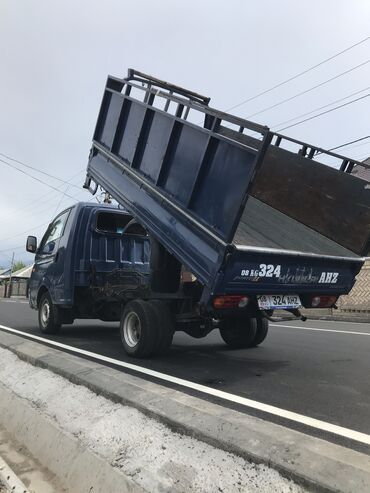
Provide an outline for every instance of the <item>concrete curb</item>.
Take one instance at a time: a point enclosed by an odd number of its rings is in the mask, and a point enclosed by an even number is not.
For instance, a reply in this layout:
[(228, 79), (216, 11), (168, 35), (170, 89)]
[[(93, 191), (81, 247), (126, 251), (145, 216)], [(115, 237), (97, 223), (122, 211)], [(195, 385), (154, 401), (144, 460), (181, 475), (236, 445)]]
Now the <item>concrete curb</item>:
[(4, 486), (8, 493), (30, 493), (24, 484), (17, 476), (3, 458), (0, 455), (0, 487)]
[(161, 421), (177, 431), (187, 434), (212, 445), (258, 463), (264, 463), (277, 470), (285, 476), (312, 490), (321, 492), (362, 493), (368, 492), (370, 481), (370, 457), (366, 455), (242, 413), (206, 401), (93, 362), (48, 347), (5, 332), (0, 331), (0, 346), (9, 349), (22, 359), (34, 365), (48, 369), (109, 399), (138, 409), (147, 415)]
[[(0, 384), (0, 419), (3, 425), (6, 424), (7, 431), (21, 443), (43, 464), (54, 474), (68, 491), (101, 493), (112, 492), (144, 493), (143, 489), (117, 469), (109, 465), (105, 460), (89, 450), (83, 449), (77, 439), (63, 431), (53, 422), (41, 414), (25, 400), (8, 391), (5, 387)], [(27, 489), (8, 490), (12, 491), (28, 493)]]

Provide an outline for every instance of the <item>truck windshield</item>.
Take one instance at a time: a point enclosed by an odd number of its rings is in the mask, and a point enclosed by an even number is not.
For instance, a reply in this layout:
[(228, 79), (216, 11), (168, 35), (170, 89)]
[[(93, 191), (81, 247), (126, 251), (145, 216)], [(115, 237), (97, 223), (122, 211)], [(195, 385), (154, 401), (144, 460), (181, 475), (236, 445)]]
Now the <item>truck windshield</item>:
[(67, 210), (60, 215), (50, 224), (48, 229), (45, 234), (39, 249), (39, 253), (47, 254), (51, 253), (55, 250), (56, 242), (63, 234), (66, 222), (70, 212), (70, 209)]

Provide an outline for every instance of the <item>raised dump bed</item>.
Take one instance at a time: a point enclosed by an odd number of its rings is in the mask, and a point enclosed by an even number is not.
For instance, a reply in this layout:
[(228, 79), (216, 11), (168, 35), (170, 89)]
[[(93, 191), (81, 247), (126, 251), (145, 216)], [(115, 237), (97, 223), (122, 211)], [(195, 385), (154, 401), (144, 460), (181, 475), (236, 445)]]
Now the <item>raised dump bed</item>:
[[(370, 191), (367, 183), (349, 173), (361, 163), (270, 131), (267, 127), (209, 108), (209, 98), (130, 69), (126, 79), (108, 77), (94, 135), (85, 185), (94, 192), (99, 185), (131, 213), (156, 242), (155, 253), (152, 257), (152, 293), (178, 293), (178, 283), (157, 281), (180, 276), (176, 263), (181, 264), (195, 276), (200, 286), (197, 312), (213, 319), (226, 317), (226, 311), (220, 312), (223, 296), (243, 297), (248, 299), (241, 315), (245, 318), (269, 315), (274, 308), (295, 310), (300, 306), (332, 306), (340, 294), (348, 293), (369, 249), (370, 217)], [(318, 162), (318, 155), (325, 160), (329, 156), (338, 163), (338, 170)]]

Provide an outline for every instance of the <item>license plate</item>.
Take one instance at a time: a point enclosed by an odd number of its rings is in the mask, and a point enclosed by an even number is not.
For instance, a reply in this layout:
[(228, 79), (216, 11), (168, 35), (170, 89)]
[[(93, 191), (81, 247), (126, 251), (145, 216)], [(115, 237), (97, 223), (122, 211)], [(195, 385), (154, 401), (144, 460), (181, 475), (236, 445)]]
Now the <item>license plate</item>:
[(277, 309), (293, 309), (298, 308), (302, 306), (300, 299), (298, 295), (258, 295), (257, 298), (259, 308), (264, 310)]

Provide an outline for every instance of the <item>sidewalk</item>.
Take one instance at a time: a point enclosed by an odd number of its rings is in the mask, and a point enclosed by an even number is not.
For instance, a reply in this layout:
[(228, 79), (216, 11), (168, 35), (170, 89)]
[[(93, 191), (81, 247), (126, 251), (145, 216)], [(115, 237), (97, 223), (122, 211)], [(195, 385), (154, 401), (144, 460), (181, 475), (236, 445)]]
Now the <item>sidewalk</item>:
[[(39, 461), (66, 483), (66, 489), (77, 493), (91, 491), (105, 493), (123, 491), (134, 493), (146, 491), (180, 493), (186, 491), (203, 492), (226, 491), (230, 493), (254, 492), (289, 493), (304, 491), (354, 493), (368, 493), (370, 481), (370, 463), (368, 455), (280, 425), (223, 406), (103, 365), (0, 331), (0, 394), (0, 418), (11, 434), (21, 437), (22, 441)], [(368, 444), (367, 436), (361, 438)]]

